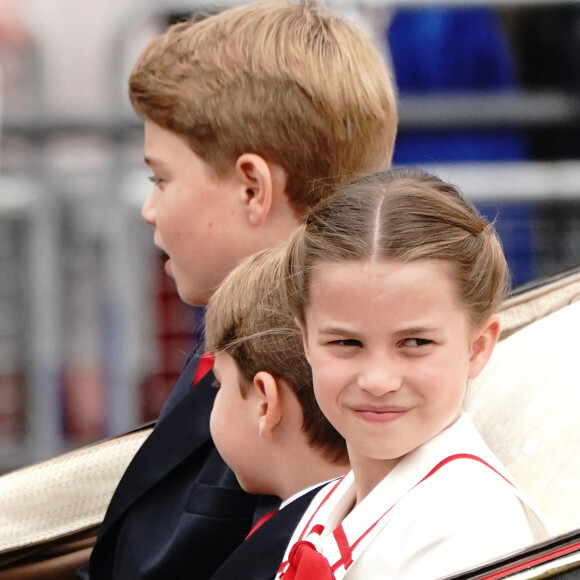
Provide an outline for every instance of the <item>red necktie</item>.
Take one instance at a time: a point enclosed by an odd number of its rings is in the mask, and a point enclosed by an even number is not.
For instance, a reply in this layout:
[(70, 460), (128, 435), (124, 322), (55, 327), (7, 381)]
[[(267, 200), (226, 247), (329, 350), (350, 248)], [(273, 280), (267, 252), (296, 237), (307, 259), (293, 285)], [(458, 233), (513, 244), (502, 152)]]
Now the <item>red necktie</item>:
[(213, 368), (214, 358), (213, 354), (205, 352), (202, 356), (199, 361), (193, 381), (192, 386), (194, 386)]
[(263, 515), (257, 522), (253, 527), (248, 534), (245, 539), (249, 537), (258, 529), (268, 520), (280, 510), (276, 509), (275, 509)]
[(284, 580), (334, 580), (335, 577), (328, 561), (322, 554), (318, 552), (313, 544), (305, 540), (297, 542), (292, 548), (288, 560), (289, 566), (284, 575)]

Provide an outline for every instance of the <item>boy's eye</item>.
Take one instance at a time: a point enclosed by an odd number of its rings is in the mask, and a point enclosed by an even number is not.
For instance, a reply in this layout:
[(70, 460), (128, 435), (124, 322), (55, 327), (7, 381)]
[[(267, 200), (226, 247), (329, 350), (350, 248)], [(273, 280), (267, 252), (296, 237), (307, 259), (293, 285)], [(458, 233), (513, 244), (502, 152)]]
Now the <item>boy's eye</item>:
[(403, 341), (403, 346), (405, 346), (414, 348), (424, 346), (432, 343), (434, 341), (428, 340), (430, 339), (414, 338), (408, 338)]
[(148, 177), (148, 180), (155, 185), (159, 185), (163, 180), (160, 178), (154, 175), (152, 175)]

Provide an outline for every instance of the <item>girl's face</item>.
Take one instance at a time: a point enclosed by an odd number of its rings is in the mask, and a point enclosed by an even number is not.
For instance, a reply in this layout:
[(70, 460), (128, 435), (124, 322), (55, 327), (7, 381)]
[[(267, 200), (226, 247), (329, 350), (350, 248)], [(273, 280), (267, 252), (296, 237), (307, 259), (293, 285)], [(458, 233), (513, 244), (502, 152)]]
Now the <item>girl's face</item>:
[(309, 304), (305, 313), (304, 343), (307, 356), (312, 368), (316, 398), (323, 412), (334, 426), (346, 438), (350, 459), (359, 485), (358, 471), (371, 476), (367, 487), (373, 488), (403, 456), (429, 440), (457, 420), (463, 400), (468, 379), (476, 376), (489, 358), (499, 331), (499, 324), (495, 316), (478, 328), (472, 328), (466, 307), (459, 300), (450, 264), (439, 260), (404, 263), (391, 261), (368, 261), (318, 264), (312, 272)]

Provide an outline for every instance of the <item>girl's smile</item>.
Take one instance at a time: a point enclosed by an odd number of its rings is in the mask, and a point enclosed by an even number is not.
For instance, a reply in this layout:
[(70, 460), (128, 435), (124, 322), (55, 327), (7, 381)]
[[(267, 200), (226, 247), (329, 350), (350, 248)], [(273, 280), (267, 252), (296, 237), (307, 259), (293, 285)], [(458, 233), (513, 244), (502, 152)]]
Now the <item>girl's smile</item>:
[(362, 419), (371, 422), (385, 422), (394, 421), (403, 417), (410, 410), (404, 407), (388, 406), (356, 405), (352, 410)]

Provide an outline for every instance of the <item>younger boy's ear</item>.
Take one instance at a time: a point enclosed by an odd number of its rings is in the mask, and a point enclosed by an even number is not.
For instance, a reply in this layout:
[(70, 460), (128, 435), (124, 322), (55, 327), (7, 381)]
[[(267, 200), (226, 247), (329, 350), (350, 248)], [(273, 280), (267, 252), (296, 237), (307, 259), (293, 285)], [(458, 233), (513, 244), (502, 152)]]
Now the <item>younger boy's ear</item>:
[(240, 156), (236, 163), (236, 172), (244, 188), (243, 195), (243, 202), (246, 208), (249, 222), (253, 226), (258, 226), (262, 224), (270, 212), (276, 196), (284, 193), (286, 185), (286, 174), (282, 167), (275, 163), (267, 161), (259, 155), (251, 153), (245, 153)]
[(259, 435), (266, 439), (271, 439), (277, 426), (281, 422), (283, 413), (283, 396), (281, 386), (275, 377), (271, 374), (265, 371), (260, 371), (255, 376), (253, 380), (253, 388), (257, 390), (258, 398), (258, 425)]
[(498, 316), (493, 315), (476, 330), (471, 347), (471, 355), (469, 363), (469, 378), (472, 379), (479, 375), (481, 371), (490, 358), (499, 337), (501, 326)]

